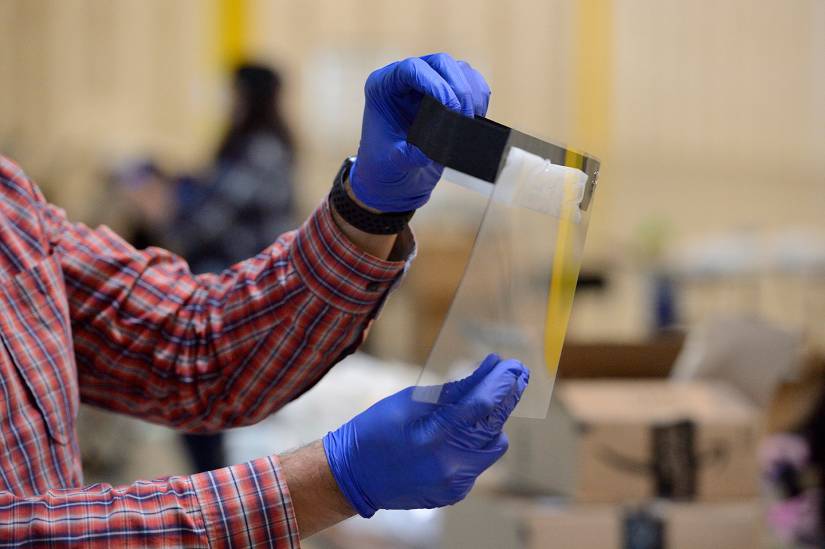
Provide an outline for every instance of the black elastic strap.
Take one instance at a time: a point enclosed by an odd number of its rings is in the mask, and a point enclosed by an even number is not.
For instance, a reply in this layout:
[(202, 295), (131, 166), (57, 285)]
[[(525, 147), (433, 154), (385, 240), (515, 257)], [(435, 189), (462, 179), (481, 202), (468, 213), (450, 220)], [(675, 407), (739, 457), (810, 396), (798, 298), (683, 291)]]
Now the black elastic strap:
[(345, 188), (345, 181), (348, 177), (353, 161), (347, 158), (336, 176), (329, 198), (331, 205), (342, 218), (349, 224), (366, 233), (384, 235), (397, 234), (404, 230), (415, 211), (378, 213), (372, 212), (362, 207), (350, 197)]
[(491, 183), (495, 182), (501, 169), (511, 128), (482, 117), (470, 118), (448, 108), (432, 97), (425, 95), (418, 112), (408, 132), (407, 141), (421, 149), (430, 159), (443, 165)]

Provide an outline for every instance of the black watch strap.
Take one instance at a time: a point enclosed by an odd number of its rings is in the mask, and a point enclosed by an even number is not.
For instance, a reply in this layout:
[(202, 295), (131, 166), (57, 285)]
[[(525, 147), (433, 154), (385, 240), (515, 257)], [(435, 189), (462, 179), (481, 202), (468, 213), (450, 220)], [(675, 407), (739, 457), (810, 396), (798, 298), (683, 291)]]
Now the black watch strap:
[(361, 206), (350, 197), (345, 186), (345, 182), (349, 175), (353, 162), (353, 158), (348, 158), (344, 162), (335, 179), (329, 198), (331, 205), (340, 216), (348, 223), (358, 229), (367, 233), (384, 235), (397, 234), (404, 230), (415, 211), (375, 213)]

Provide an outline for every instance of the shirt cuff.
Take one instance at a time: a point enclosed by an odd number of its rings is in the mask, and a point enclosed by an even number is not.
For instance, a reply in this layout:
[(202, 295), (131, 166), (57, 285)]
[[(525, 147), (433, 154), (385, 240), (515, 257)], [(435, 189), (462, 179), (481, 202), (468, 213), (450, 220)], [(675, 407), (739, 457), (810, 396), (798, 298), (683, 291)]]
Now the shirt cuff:
[(290, 548), (300, 548), (300, 537), (289, 491), (281, 473), (280, 464), (276, 456), (270, 456), (242, 464), (190, 476), (201, 509), (210, 545), (214, 548), (258, 546), (270, 546)]
[(351, 314), (366, 314), (373, 311), (390, 289), (394, 287), (406, 271), (415, 254), (415, 242), (408, 228), (398, 238), (390, 260), (382, 260), (359, 249), (345, 236), (332, 217), (328, 202), (324, 200), (323, 204), (312, 214), (297, 233), (291, 251), (291, 261), (302, 280), (313, 293), (332, 306)]

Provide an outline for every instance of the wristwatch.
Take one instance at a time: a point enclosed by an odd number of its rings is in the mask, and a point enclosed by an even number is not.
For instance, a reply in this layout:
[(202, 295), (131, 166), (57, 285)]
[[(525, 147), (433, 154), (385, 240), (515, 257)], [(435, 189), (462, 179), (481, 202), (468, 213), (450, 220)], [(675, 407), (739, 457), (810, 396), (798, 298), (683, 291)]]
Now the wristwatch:
[(358, 204), (348, 193), (346, 184), (355, 159), (353, 156), (345, 160), (336, 176), (329, 198), (331, 205), (344, 221), (358, 229), (370, 234), (388, 235), (401, 233), (407, 226), (415, 211), (397, 212), (374, 212)]

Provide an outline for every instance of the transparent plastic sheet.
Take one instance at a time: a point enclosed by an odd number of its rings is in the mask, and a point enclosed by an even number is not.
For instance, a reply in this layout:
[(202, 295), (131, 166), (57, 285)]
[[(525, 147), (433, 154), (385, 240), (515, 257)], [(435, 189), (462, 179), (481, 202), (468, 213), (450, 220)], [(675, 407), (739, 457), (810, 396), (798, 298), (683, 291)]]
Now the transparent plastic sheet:
[[(547, 414), (580, 268), (589, 215), (585, 206), (589, 203), (597, 175), (598, 163), (592, 160), (586, 174), (582, 169), (588, 158), (518, 133), (508, 149), (502, 170), (494, 185), (448, 168), (443, 178), (490, 196), (462, 279), (422, 373), (445, 381), (469, 374), (486, 355), (493, 352), (520, 360), (531, 368), (531, 382), (514, 414), (519, 417), (542, 418)], [(554, 156), (555, 162), (516, 146), (519, 135), (528, 141), (542, 144), (547, 157)], [(439, 388), (421, 387), (413, 393), (419, 401), (438, 402)]]

